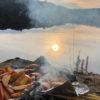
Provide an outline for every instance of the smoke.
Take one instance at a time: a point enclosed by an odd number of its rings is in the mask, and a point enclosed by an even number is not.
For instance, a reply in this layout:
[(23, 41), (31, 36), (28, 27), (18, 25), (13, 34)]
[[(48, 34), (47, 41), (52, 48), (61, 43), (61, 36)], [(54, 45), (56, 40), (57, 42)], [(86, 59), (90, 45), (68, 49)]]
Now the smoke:
[(57, 6), (51, 3), (43, 2), (44, 1), (33, 0), (29, 0), (28, 9), (29, 7), (29, 16), (32, 20), (31, 24), (32, 22), (33, 26), (35, 23), (35, 27), (45, 27), (43, 28), (48, 27), (55, 25), (61, 25), (65, 23), (65, 15), (67, 14), (63, 7)]
[(49, 63), (47, 59), (44, 57), (43, 56), (39, 57), (36, 61), (35, 59), (35, 63), (42, 65), (41, 66), (39, 70), (42, 75), (42, 76), (39, 81), (41, 83), (45, 81), (49, 81), (60, 82), (65, 82), (66, 80), (70, 80), (71, 76), (73, 73), (72, 69), (71, 68), (71, 67), (66, 66), (68, 65), (65, 66), (61, 65), (57, 65), (53, 63)]
[(93, 26), (100, 27), (100, 19), (99, 21), (100, 15), (100, 9), (69, 9), (65, 7), (48, 2), (43, 1), (39, 0), (0, 0), (0, 29), (7, 29), (7, 28), (19, 30), (33, 28), (40, 28), (40, 27), (44, 28), (54, 26), (63, 25), (67, 23), (77, 24), (88, 25)]
[(79, 24), (93, 26), (100, 27), (100, 23), (99, 19), (100, 15), (100, 9), (69, 9), (63, 6), (57, 5), (52, 3), (39, 0), (29, 0), (29, 3), (28, 1), (27, 6), (29, 10), (28, 14), (31, 20), (32, 20), (31, 23), (33, 26), (38, 28), (39, 27), (44, 27), (42, 28), (48, 27), (61, 25), (65, 25), (66, 23)]
[(61, 7), (56, 5), (52, 3), (45, 2), (40, 0), (1, 0), (0, 3), (0, 27), (1, 29), (5, 29), (9, 28), (19, 30), (31, 28), (36, 28), (43, 27), (43, 28), (52, 26), (57, 25), (61, 25), (65, 23), (66, 23), (65, 20), (66, 19), (65, 16), (67, 14), (64, 7)]
[(67, 80), (72, 81), (72, 78), (71, 80), (73, 73), (71, 70), (67, 69), (67, 66), (66, 68), (61, 66), (61, 67), (54, 66), (48, 65), (50, 66), (42, 66), (40, 70), (41, 70), (41, 72), (43, 75), (39, 80), (40, 83), (45, 82), (50, 82), (48, 81), (55, 82), (65, 82)]

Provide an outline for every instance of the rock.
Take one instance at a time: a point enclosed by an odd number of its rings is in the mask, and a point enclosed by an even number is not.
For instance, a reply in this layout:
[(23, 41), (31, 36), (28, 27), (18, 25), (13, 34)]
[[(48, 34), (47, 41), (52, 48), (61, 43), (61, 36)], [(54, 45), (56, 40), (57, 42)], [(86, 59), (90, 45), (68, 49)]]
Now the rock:
[(28, 60), (22, 59), (17, 57), (17, 58), (12, 59), (5, 61), (1, 63), (0, 64), (1, 67), (6, 66), (10, 66), (15, 69), (19, 69), (24, 68), (29, 65), (33, 63), (33, 62)]
[(49, 63), (44, 56), (41, 56), (33, 62), (36, 64), (39, 64), (41, 66), (51, 65)]
[(38, 64), (36, 65), (42, 66), (49, 65), (49, 64), (46, 59), (45, 57), (41, 56), (34, 61), (27, 60), (17, 57), (13, 59), (10, 59), (1, 63), (0, 62), (0, 67), (8, 67), (9, 66), (15, 69), (20, 69), (24, 68), (33, 64)]

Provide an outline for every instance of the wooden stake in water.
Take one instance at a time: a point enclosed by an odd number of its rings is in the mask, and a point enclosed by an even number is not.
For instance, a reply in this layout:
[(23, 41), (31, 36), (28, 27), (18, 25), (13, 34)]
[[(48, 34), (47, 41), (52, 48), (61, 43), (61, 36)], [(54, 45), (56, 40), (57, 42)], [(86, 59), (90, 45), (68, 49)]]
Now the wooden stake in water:
[(86, 60), (86, 64), (85, 69), (86, 67), (86, 72), (88, 72), (88, 68), (89, 60), (89, 56), (87, 56)]

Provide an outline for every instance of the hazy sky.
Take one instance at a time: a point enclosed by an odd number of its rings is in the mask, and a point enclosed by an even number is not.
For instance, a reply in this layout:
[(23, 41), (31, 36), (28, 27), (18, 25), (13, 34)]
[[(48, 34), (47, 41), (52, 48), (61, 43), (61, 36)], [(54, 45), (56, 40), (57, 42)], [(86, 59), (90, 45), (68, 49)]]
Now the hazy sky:
[(76, 7), (80, 8), (78, 7), (87, 8), (100, 8), (100, 0), (47, 0), (47, 1), (56, 3), (65, 5), (69, 7), (73, 7), (76, 8), (74, 7), (78, 8)]
[[(35, 60), (37, 58), (42, 55), (46, 57), (48, 61), (52, 64), (56, 64), (58, 66), (56, 67), (61, 67), (63, 65), (67, 65), (72, 64), (73, 60), (73, 40), (72, 42), (73, 37), (73, 33), (75, 33), (75, 47), (74, 45), (75, 58), (75, 60), (80, 50), (81, 59), (82, 58), (86, 59), (86, 56), (89, 56), (89, 71), (92, 71), (100, 73), (100, 34), (100, 29), (95, 27), (85, 26), (81, 25), (77, 26), (74, 26), (69, 24), (67, 25), (57, 26), (50, 28), (45, 29), (45, 30), (41, 28), (42, 29), (37, 29), (23, 30), (22, 32), (18, 32), (13, 30), (0, 30), (0, 60), (3, 61), (12, 58), (19, 57), (31, 60)], [(55, 44), (55, 43), (59, 45), (60, 49), (59, 51), (55, 52), (51, 49), (52, 45)], [(49, 39), (48, 37), (49, 35)]]

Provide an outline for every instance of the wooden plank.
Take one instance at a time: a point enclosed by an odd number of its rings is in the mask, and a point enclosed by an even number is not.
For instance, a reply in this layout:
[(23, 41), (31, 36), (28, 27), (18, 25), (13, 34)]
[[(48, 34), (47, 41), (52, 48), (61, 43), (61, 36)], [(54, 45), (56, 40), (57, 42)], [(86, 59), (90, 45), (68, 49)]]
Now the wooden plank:
[(61, 98), (67, 100), (100, 100), (100, 96), (98, 96), (95, 94), (90, 94), (83, 96), (81, 96), (77, 97), (79, 96), (75, 97), (69, 97), (61, 95), (52, 95), (50, 96)]
[(71, 97), (60, 95), (50, 95), (52, 96), (65, 99), (68, 100), (84, 100), (84, 98), (80, 97)]

